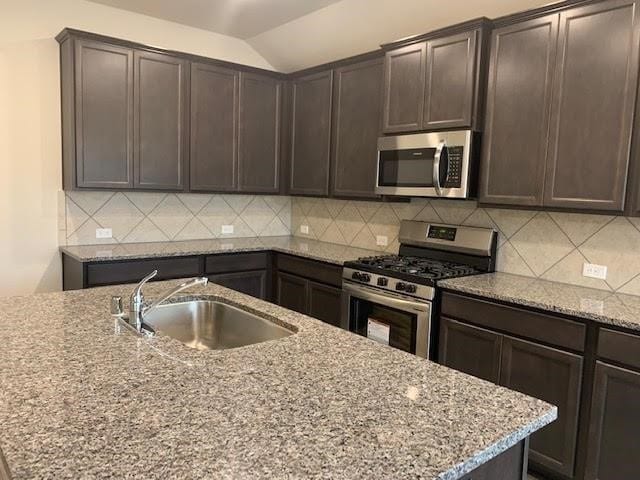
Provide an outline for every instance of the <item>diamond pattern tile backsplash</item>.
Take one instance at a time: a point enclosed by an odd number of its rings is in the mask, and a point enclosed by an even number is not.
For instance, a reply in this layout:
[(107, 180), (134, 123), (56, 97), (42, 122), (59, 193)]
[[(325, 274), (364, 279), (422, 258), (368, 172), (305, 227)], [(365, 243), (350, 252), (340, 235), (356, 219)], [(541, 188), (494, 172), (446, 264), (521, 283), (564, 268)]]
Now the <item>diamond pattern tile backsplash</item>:
[[(615, 216), (484, 208), (480, 208), (472, 201), (414, 199), (409, 203), (387, 203), (299, 197), (119, 192), (60, 192), (60, 245), (74, 245), (188, 240), (197, 239), (292, 235), (374, 250), (397, 253), (400, 219), (411, 219), (443, 223), (496, 228), (499, 232), (497, 267), (500, 271), (640, 296), (640, 219)], [(582, 277), (582, 267), (585, 262), (606, 265), (608, 269), (606, 281)], [(112, 228), (113, 239), (96, 239), (96, 228)], [(234, 225), (234, 234), (222, 234), (222, 225)], [(377, 236), (387, 236), (388, 246), (377, 246)], [(309, 234), (301, 233), (301, 225), (309, 226)]]
[[(65, 192), (64, 197), (65, 220), (61, 221), (60, 244), (79, 245), (106, 243), (126, 243), (200, 239), (290, 235), (291, 209), (291, 198), (280, 196), (225, 195), (121, 192)], [(97, 228), (111, 228), (113, 237), (108, 239), (96, 239)], [(223, 225), (233, 225), (233, 234), (221, 234)]]
[[(484, 208), (479, 208), (474, 201), (412, 199), (411, 203), (388, 203), (309, 198), (293, 198), (291, 228), (293, 235), (330, 242), (395, 253), (398, 249), (399, 222), (404, 218), (432, 222), (494, 228), (499, 232), (497, 267), (500, 271), (640, 296), (640, 219), (615, 216)], [(581, 276), (584, 262), (606, 265), (608, 269), (606, 281)], [(376, 236), (387, 236), (387, 247), (376, 245)], [(309, 226), (309, 234), (301, 233), (301, 225)]]

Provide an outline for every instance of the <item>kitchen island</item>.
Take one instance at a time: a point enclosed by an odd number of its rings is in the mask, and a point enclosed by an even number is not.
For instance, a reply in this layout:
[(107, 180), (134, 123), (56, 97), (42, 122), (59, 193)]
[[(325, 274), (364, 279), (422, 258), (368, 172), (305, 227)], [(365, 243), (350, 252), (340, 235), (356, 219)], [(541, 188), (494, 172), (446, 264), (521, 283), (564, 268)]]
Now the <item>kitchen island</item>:
[[(108, 314), (111, 295), (128, 296), (132, 286), (117, 286), (4, 299), (0, 319), (0, 444), (14, 479), (39, 478), (392, 478), (459, 479), (519, 446), (525, 447), (528, 436), (557, 418), (556, 408), (546, 403), (396, 350), (280, 307), (212, 284), (194, 289), (192, 294), (222, 300), (275, 322), (295, 333), (285, 338), (230, 350), (198, 351), (162, 334), (150, 338), (138, 336)], [(177, 282), (173, 281), (146, 285), (145, 294), (151, 299)]]

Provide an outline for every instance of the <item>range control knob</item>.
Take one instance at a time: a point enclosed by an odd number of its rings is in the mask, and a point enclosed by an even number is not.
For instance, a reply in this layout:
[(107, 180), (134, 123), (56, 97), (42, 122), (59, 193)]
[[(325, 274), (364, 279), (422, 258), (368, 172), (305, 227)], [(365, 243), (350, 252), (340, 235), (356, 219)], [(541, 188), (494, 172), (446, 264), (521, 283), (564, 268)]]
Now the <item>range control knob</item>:
[(395, 287), (395, 290), (401, 291), (405, 291), (405, 290), (407, 286), (406, 284), (402, 282), (398, 282)]
[(379, 277), (377, 281), (377, 285), (380, 286), (384, 287), (388, 285), (388, 279), (384, 277)]
[(351, 278), (355, 280), (359, 280), (360, 277), (360, 273), (358, 272), (353, 272)]
[(371, 278), (369, 274), (364, 273), (362, 274), (361, 275), (360, 280), (364, 282), (370, 282)]
[(417, 286), (413, 284), (410, 284), (406, 285), (405, 291), (408, 293), (415, 293), (417, 290)]

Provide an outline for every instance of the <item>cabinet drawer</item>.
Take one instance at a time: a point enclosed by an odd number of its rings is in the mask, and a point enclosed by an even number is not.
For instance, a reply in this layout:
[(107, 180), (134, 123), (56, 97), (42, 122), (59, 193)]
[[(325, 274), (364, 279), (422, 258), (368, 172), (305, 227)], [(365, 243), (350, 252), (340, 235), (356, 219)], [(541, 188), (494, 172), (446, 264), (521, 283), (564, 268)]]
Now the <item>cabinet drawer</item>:
[(341, 288), (342, 282), (342, 268), (338, 266), (328, 264), (311, 260), (308, 260), (292, 256), (279, 254), (277, 257), (277, 269), (283, 271), (291, 273), (323, 283), (336, 286)]
[(180, 257), (182, 258), (162, 259), (153, 259), (108, 263), (89, 264), (87, 267), (87, 286), (94, 286), (125, 283), (133, 283), (139, 281), (153, 270), (158, 270), (158, 274), (154, 280), (178, 278), (195, 276), (199, 275), (201, 270), (199, 257)]
[(599, 332), (597, 351), (599, 357), (619, 362), (635, 368), (640, 369), (640, 336), (636, 336), (631, 334), (625, 333), (603, 328)]
[(467, 297), (451, 293), (445, 292), (442, 298), (442, 313), (447, 316), (468, 321), (475, 324), (510, 333), (515, 335), (582, 352), (584, 349), (586, 328), (584, 324), (554, 316)]
[(255, 253), (225, 254), (207, 256), (205, 262), (205, 273), (209, 274), (267, 269), (268, 263), (268, 252), (257, 252)]

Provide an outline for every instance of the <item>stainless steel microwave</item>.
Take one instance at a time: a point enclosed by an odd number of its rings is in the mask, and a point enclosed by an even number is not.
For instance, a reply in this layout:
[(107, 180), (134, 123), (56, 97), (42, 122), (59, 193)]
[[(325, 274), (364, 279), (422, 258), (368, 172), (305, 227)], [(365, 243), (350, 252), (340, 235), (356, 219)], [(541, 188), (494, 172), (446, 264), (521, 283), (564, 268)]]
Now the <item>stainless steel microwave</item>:
[(467, 198), (472, 195), (472, 159), (477, 149), (475, 145), (480, 137), (469, 129), (460, 131), (438, 132), (382, 137), (378, 141), (378, 153), (376, 193), (386, 195), (457, 198)]

